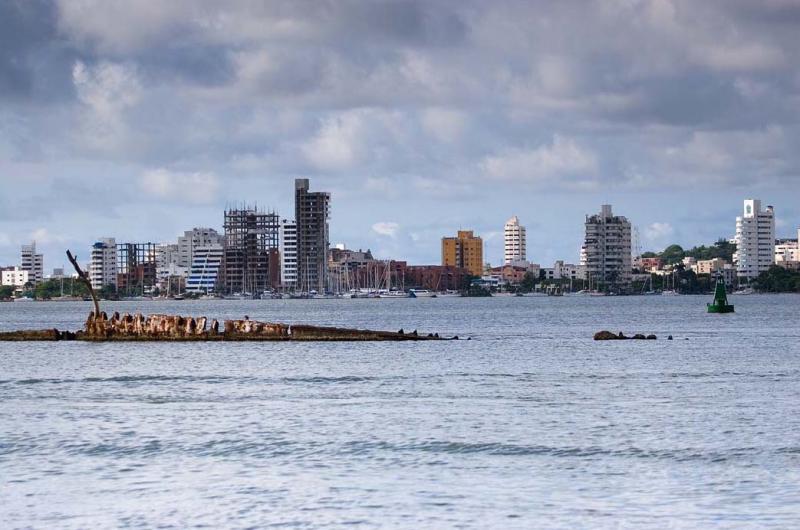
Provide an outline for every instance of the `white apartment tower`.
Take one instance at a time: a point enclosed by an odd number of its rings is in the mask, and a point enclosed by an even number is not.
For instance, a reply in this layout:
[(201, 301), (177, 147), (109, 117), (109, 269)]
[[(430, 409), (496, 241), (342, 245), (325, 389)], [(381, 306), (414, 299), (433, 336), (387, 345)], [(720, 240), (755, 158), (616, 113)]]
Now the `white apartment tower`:
[(611, 205), (602, 205), (600, 214), (586, 215), (585, 226), (585, 235), (584, 244), (581, 251), (581, 264), (585, 265), (587, 278), (597, 285), (612, 289), (629, 286), (632, 276), (632, 265), (631, 224), (624, 216), (613, 216)]
[(769, 269), (775, 263), (775, 226), (774, 211), (772, 206), (767, 206), (765, 210), (761, 211), (761, 201), (756, 199), (746, 199), (744, 203), (743, 215), (736, 218), (736, 234), (734, 238), (737, 248), (733, 258), (739, 278), (748, 280), (756, 278), (760, 273)]
[(21, 264), (20, 269), (28, 272), (28, 281), (34, 284), (37, 284), (43, 281), (43, 254), (36, 254), (36, 246), (35, 241), (30, 245), (22, 245), (21, 250)]
[(519, 218), (515, 215), (510, 218), (505, 224), (504, 229), (504, 264), (511, 264), (517, 262), (524, 262), (526, 259), (526, 231), (525, 227), (520, 225)]
[(91, 252), (91, 259), (89, 269), (89, 277), (93, 288), (98, 290), (108, 285), (117, 286), (117, 252), (116, 243), (114, 238), (102, 238), (93, 244)]
[(297, 287), (298, 272), (297, 229), (297, 225), (295, 221), (283, 220), (280, 225), (279, 242), (279, 248), (281, 263), (281, 284), (284, 289), (293, 290)]

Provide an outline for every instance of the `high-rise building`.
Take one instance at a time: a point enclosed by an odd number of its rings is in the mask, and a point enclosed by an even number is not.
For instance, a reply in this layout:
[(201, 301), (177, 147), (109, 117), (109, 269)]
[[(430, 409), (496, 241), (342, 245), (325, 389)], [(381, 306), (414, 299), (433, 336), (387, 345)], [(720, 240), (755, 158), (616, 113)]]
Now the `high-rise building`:
[(35, 285), (43, 281), (44, 274), (43, 261), (43, 254), (36, 254), (36, 246), (35, 241), (30, 245), (22, 245), (21, 250), (21, 264), (20, 269), (28, 272), (28, 281)]
[(196, 227), (191, 230), (184, 232), (184, 235), (179, 237), (177, 243), (177, 257), (174, 263), (180, 267), (190, 268), (193, 262), (194, 249), (202, 247), (209, 247), (215, 245), (223, 245), (223, 238), (217, 231), (212, 228), (202, 228)]
[(117, 287), (117, 250), (116, 243), (114, 238), (102, 238), (93, 244), (91, 252), (91, 259), (89, 267), (89, 276), (92, 287), (98, 290), (106, 286), (110, 286)]
[(581, 265), (585, 265), (587, 278), (600, 287), (614, 290), (627, 287), (631, 283), (632, 272), (631, 224), (626, 217), (613, 215), (611, 205), (602, 205), (600, 214), (586, 215), (585, 222), (585, 236), (584, 243), (581, 253)]
[(246, 293), (255, 295), (278, 286), (280, 281), (279, 246), (280, 221), (277, 213), (260, 211), (254, 208), (225, 210), (224, 219), (225, 238), (223, 268), (223, 282), (225, 293)]
[(326, 192), (309, 192), (309, 179), (299, 178), (295, 180), (295, 218), (297, 229), (297, 255), (298, 285), (301, 290), (323, 292), (327, 289), (328, 283), (329, 218), (330, 208), (330, 194)]
[(467, 231), (459, 230), (456, 237), (446, 237), (442, 238), (442, 265), (447, 266), (461, 267), (467, 270), (471, 275), (480, 276), (483, 274), (483, 243), (481, 238), (474, 235), (473, 231)]
[(186, 291), (192, 293), (201, 293), (206, 294), (217, 291), (217, 282), (224, 255), (223, 245), (217, 244), (204, 247), (195, 247), (193, 250), (193, 260), (190, 272), (186, 282)]
[(756, 278), (760, 273), (769, 269), (775, 263), (775, 226), (774, 211), (772, 206), (767, 206), (765, 210), (761, 210), (761, 201), (756, 199), (748, 199), (744, 201), (743, 215), (736, 218), (736, 230), (735, 241), (737, 249), (733, 256), (738, 278), (748, 280)]
[(504, 264), (509, 264), (522, 262), (526, 261), (526, 231), (525, 227), (521, 225), (516, 215), (510, 218), (505, 224), (504, 229)]
[(297, 250), (297, 224), (292, 220), (282, 220), (280, 227), (280, 236), (279, 247), (281, 263), (281, 285), (283, 289), (292, 290), (297, 288), (298, 271)]

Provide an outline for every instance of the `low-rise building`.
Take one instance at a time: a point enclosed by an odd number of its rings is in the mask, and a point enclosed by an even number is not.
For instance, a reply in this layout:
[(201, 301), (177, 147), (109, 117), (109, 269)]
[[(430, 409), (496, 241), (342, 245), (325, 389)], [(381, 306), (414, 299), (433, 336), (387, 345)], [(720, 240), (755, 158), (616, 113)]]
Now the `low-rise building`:
[(466, 287), (465, 283), (471, 272), (462, 267), (458, 267), (446, 265), (416, 265), (406, 267), (405, 272), (405, 282), (407, 287), (415, 287), (437, 291), (460, 290)]
[(690, 268), (697, 274), (714, 274), (723, 269), (726, 265), (730, 265), (727, 261), (722, 258), (715, 258), (707, 260), (699, 260)]
[(665, 262), (663, 258), (659, 257), (638, 257), (638, 263), (640, 270), (644, 271), (648, 271), (657, 270), (663, 268)]
[(1, 284), (4, 286), (12, 286), (16, 288), (21, 288), (30, 282), (30, 272), (19, 267), (14, 267), (2, 271), (1, 276)]

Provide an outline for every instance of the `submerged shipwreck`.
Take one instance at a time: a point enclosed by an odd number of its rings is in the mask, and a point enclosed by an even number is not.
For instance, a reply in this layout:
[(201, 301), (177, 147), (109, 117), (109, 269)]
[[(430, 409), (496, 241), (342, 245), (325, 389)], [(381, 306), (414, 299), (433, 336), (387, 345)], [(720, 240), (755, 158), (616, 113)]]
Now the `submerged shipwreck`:
[(416, 330), (410, 333), (385, 331), (379, 331), (252, 321), (248, 319), (223, 321), (222, 325), (215, 319), (210, 321), (205, 317), (191, 317), (157, 314), (145, 316), (138, 313), (134, 315), (114, 313), (110, 318), (103, 312), (98, 314), (91, 312), (83, 329), (75, 332), (53, 329), (0, 332), (0, 341), (43, 341), (76, 340), (97, 342), (112, 341), (339, 341), (396, 341), (419, 340), (444, 340), (437, 334), (419, 334)]
[(254, 321), (246, 317), (240, 320), (225, 320), (221, 323), (215, 319), (210, 321), (205, 317), (191, 317), (176, 315), (154, 314), (145, 316), (140, 313), (120, 315), (116, 312), (109, 317), (105, 312), (100, 311), (99, 302), (86, 274), (68, 250), (67, 256), (78, 274), (80, 280), (86, 284), (92, 296), (94, 308), (85, 322), (84, 329), (75, 332), (53, 329), (0, 332), (0, 341), (47, 341), (74, 340), (98, 342), (109, 341), (328, 341), (379, 341), (458, 340), (457, 336), (446, 339), (436, 333), (420, 334), (415, 330), (407, 334), (402, 328), (398, 331), (380, 331)]

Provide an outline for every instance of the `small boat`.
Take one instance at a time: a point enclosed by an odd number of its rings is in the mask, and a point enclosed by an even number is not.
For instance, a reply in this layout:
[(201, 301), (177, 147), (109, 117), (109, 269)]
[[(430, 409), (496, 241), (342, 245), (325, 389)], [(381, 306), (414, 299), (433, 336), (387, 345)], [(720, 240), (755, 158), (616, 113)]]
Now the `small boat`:
[(30, 302), (34, 301), (34, 299), (30, 297), (19, 297), (14, 299), (14, 302)]
[(665, 290), (661, 292), (662, 297), (663, 296), (676, 296), (680, 294), (676, 291), (672, 290)]
[(726, 294), (726, 290), (724, 280), (718, 276), (715, 288), (714, 299), (712, 303), (707, 304), (707, 313), (734, 313), (734, 306), (728, 303)]
[(437, 297), (436, 293), (427, 289), (410, 289), (409, 294), (411, 298), (428, 298)]
[(750, 295), (755, 294), (755, 290), (752, 288), (747, 287), (749, 288), (743, 288), (738, 290), (731, 293), (733, 295)]
[(379, 298), (408, 298), (411, 296), (407, 292), (395, 290), (385, 291), (379, 293)]
[(462, 296), (460, 292), (452, 290), (448, 290), (443, 292), (437, 293), (437, 297), (460, 297)]

